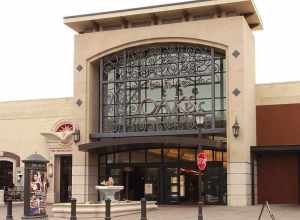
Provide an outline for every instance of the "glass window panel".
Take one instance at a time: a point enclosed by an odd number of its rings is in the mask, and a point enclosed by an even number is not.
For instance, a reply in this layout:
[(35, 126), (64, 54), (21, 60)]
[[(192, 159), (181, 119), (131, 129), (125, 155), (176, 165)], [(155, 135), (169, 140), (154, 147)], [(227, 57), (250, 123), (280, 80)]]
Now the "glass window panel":
[(157, 200), (158, 200), (159, 194), (159, 168), (148, 168), (146, 169), (145, 180), (145, 187), (147, 190), (147, 191), (145, 190), (145, 192), (147, 199), (152, 201)]
[(114, 132), (119, 132), (123, 131), (123, 126), (124, 128), (123, 122), (123, 118), (121, 117), (115, 117), (114, 120), (113, 124), (113, 128)]
[(139, 150), (137, 151), (132, 151), (131, 154), (131, 163), (144, 163), (145, 161), (145, 150)]
[(110, 171), (109, 176), (113, 178), (114, 184), (115, 185), (121, 185), (122, 183), (122, 170), (120, 169), (110, 169)]
[(213, 151), (211, 150), (204, 150), (204, 152), (206, 155), (207, 161), (213, 161), (214, 160), (213, 157)]
[(150, 131), (161, 130), (161, 117), (147, 117), (146, 122), (147, 120), (147, 131)]
[(114, 104), (115, 102), (115, 100), (114, 83), (111, 83), (107, 84), (103, 84), (103, 90), (104, 98), (103, 100), (104, 104)]
[(99, 168), (100, 176), (100, 181), (103, 182), (101, 181), (105, 180), (106, 176), (106, 166), (105, 165), (101, 165)]
[(100, 158), (100, 164), (106, 164), (106, 156), (105, 155), (101, 155)]
[(177, 79), (166, 79), (163, 81), (164, 97), (167, 100), (174, 100), (176, 96), (177, 86)]
[(117, 69), (115, 76), (117, 81), (118, 80), (125, 80), (126, 78), (126, 68), (122, 67), (123, 68), (118, 68), (118, 71)]
[(222, 98), (226, 96), (225, 89), (226, 91), (225, 86), (225, 85), (223, 81), (224, 80), (222, 76), (221, 80), (219, 77), (220, 77), (220, 74), (216, 74), (218, 75), (215, 75), (215, 97), (220, 98)]
[(197, 106), (197, 110), (199, 111), (210, 112), (212, 111), (212, 100), (210, 99), (203, 99), (201, 100), (202, 99), (196, 101)]
[(115, 153), (115, 163), (129, 163), (129, 152), (121, 152), (119, 153)]
[(194, 100), (195, 96), (195, 81), (194, 77), (187, 77), (185, 78), (180, 78), (179, 84), (180, 82), (180, 87), (178, 88), (180, 88), (182, 92), (181, 92), (180, 96), (184, 96), (188, 98), (192, 96)]
[(112, 117), (104, 117), (103, 120), (103, 131), (106, 132), (113, 132), (114, 122), (114, 118)]
[(181, 148), (180, 151), (180, 160), (192, 162), (196, 161), (195, 160), (196, 150), (194, 149), (189, 149)]
[(155, 101), (157, 101), (161, 100), (162, 90), (162, 81), (160, 80), (150, 80), (148, 83), (147, 94), (147, 98), (151, 99)]
[(113, 117), (115, 113), (115, 106), (113, 105), (104, 105), (103, 107), (104, 109), (103, 114), (104, 116), (108, 116)]
[(218, 161), (222, 161), (222, 152), (217, 152), (216, 150), (215, 155), (215, 160)]
[(139, 105), (137, 104), (128, 104), (127, 106), (127, 110), (126, 115), (128, 116), (139, 115)]
[(114, 161), (114, 155), (112, 154), (108, 154), (107, 157), (107, 162), (108, 164), (112, 164)]
[(214, 66), (215, 70), (215, 73), (218, 73), (223, 72), (223, 60), (221, 59), (217, 59), (219, 58), (215, 59), (215, 68)]
[(211, 79), (211, 77), (209, 78), (202, 78), (198, 77), (196, 78), (197, 84), (197, 88), (196, 86), (198, 93), (197, 91), (197, 95), (196, 97), (201, 99), (206, 98), (210, 98), (212, 97), (212, 93), (211, 88), (212, 88), (211, 81), (207, 81)]
[(204, 127), (204, 128), (209, 129), (211, 129), (212, 128), (213, 116), (212, 114), (205, 114)]
[(178, 159), (178, 148), (165, 148), (164, 150), (163, 148), (164, 156), (164, 161), (167, 162), (176, 162)]
[(211, 59), (202, 59), (204, 60), (199, 60), (195, 63), (196, 65), (196, 74), (202, 75), (205, 74), (210, 74), (212, 72), (213, 64)]
[(180, 76), (195, 75), (196, 73), (196, 63), (194, 62), (181, 62), (179, 65), (179, 72), (180, 70), (179, 74)]
[(226, 128), (226, 112), (224, 111), (216, 111), (215, 116), (215, 127), (218, 128)]
[(225, 110), (225, 99), (221, 98), (216, 98), (215, 101), (215, 109), (216, 111)]
[(161, 162), (161, 149), (159, 148), (155, 149), (149, 149), (147, 152), (147, 161), (148, 163)]

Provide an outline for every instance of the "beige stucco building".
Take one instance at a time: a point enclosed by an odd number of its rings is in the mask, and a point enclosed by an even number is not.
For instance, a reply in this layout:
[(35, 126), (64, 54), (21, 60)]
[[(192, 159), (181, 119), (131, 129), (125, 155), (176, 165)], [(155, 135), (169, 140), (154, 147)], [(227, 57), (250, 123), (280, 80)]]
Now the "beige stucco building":
[[(145, 196), (163, 203), (196, 202), (198, 197), (192, 196), (198, 191), (196, 161), (198, 145), (202, 146), (208, 157), (207, 170), (204, 174), (203, 191), (207, 203), (227, 204), (231, 206), (245, 206), (257, 201), (256, 168), (255, 157), (251, 157), (250, 146), (257, 146), (256, 106), (280, 104), (298, 103), (299, 90), (297, 84), (283, 84), (255, 85), (255, 44), (253, 32), (262, 29), (262, 22), (252, 0), (218, 0), (206, 1), (202, 0), (168, 5), (68, 17), (64, 17), (64, 23), (75, 31), (74, 96), (70, 98), (0, 103), (0, 161), (11, 161), (13, 165), (2, 164), (12, 169), (12, 180), (15, 185), (22, 185), (22, 160), (36, 151), (49, 159), (48, 176), (49, 183), (48, 198), (49, 202), (69, 201), (70, 196), (77, 198), (79, 202), (95, 201), (99, 199), (94, 186), (109, 176), (113, 176), (116, 182), (126, 186), (121, 198), (135, 200)], [(232, 125), (239, 123), (240, 128), (237, 138), (233, 133)], [(80, 140), (73, 141), (72, 132), (80, 130)], [(204, 123), (196, 123), (199, 116), (204, 116)], [(288, 88), (286, 93), (282, 93), (282, 87)]]

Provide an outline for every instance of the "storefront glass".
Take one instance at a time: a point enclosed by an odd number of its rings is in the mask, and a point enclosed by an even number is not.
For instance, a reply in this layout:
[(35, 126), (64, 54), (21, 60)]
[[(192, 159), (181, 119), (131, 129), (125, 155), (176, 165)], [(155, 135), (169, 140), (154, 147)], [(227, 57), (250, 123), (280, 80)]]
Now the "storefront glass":
[[(113, 177), (115, 184), (125, 186), (125, 190), (120, 194), (120, 199), (138, 200), (145, 196), (150, 200), (154, 200), (163, 203), (197, 202), (198, 196), (198, 178), (199, 172), (196, 166), (197, 149), (193, 148), (172, 147), (168, 148), (164, 147), (155, 147), (141, 150), (120, 152), (104, 155), (99, 155), (99, 176), (101, 181), (106, 180), (109, 176)], [(226, 149), (206, 149), (205, 152), (209, 158), (207, 169), (203, 174), (203, 191), (206, 203), (219, 204), (224, 204), (226, 195), (226, 169), (223, 165), (226, 153)], [(114, 160), (109, 159), (114, 157)], [(119, 159), (126, 158), (126, 160)], [(106, 161), (106, 163), (101, 162)]]

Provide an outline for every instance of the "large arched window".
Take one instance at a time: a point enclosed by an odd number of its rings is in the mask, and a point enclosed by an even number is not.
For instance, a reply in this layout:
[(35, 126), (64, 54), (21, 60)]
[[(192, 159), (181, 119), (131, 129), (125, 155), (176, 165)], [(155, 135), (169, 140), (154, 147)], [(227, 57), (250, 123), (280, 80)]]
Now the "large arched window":
[(196, 130), (195, 114), (199, 112), (205, 112), (205, 120), (204, 129), (211, 130), (219, 128), (225, 128), (225, 65), (225, 52), (219, 49), (200, 45), (180, 43), (163, 43), (130, 48), (107, 56), (101, 59), (100, 72), (101, 95), (102, 131), (105, 133), (121, 133), (157, 131), (158, 132), (174, 130)]

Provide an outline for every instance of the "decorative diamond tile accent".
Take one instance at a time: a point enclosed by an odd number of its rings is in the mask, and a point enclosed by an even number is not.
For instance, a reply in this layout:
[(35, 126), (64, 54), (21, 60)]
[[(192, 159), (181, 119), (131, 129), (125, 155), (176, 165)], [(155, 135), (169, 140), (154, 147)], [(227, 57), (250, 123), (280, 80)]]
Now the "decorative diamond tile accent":
[(241, 53), (237, 50), (235, 50), (232, 54), (236, 59), (240, 54)]
[(76, 102), (77, 105), (80, 106), (82, 105), (82, 100), (80, 99), (79, 98)]
[(239, 96), (241, 92), (237, 87), (236, 90), (235, 88), (233, 92), (232, 92), (235, 96)]
[(79, 71), (80, 72), (83, 68), (80, 64), (76, 67), (77, 71)]

